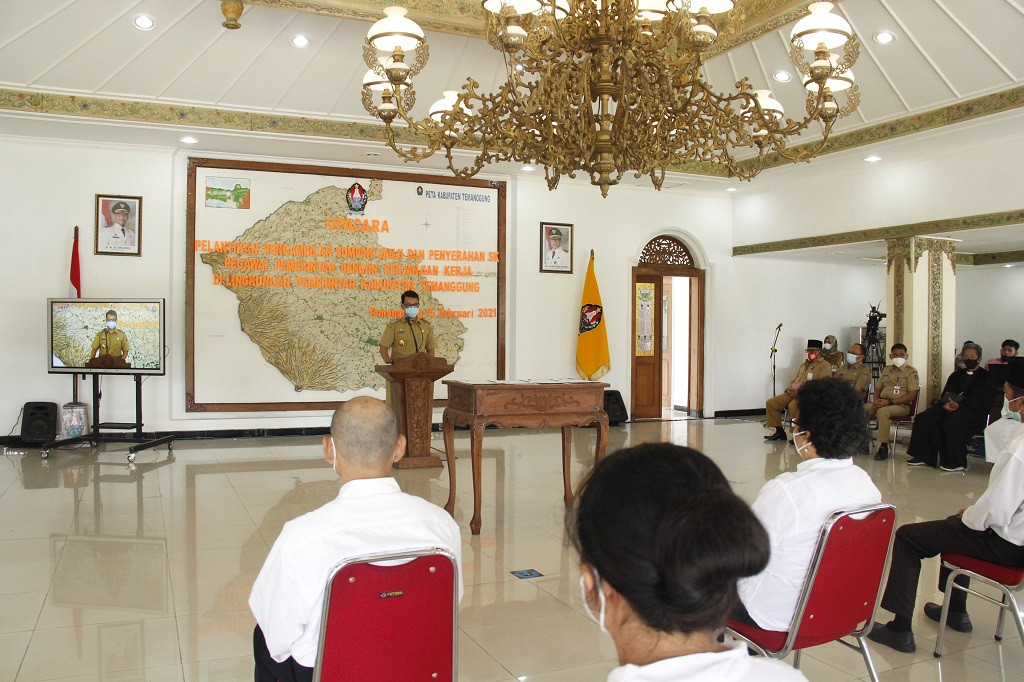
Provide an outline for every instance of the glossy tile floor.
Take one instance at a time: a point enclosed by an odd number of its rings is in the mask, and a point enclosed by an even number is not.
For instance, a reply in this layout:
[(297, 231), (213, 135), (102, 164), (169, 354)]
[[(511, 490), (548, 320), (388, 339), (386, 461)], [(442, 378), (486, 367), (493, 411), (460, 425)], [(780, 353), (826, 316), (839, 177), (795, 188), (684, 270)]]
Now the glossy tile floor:
[[(134, 471), (126, 466), (124, 449), (54, 451), (43, 461), (38, 450), (7, 452), (0, 463), (0, 680), (251, 680), (251, 616), (246, 604), (252, 582), (283, 523), (335, 497), (340, 483), (321, 458), (318, 438), (178, 441), (169, 460), (166, 448), (140, 453)], [(467, 434), (457, 434), (458, 521), (463, 528), (465, 595), (460, 608), (459, 679), (474, 682), (525, 680), (535, 682), (602, 680), (615, 663), (614, 646), (586, 616), (579, 601), (577, 559), (563, 543), (559, 431), (486, 431), (483, 466), (484, 512), (482, 534), (469, 533), (472, 497)], [(931, 656), (937, 625), (921, 616), (915, 623), (919, 651), (912, 656), (871, 646), (882, 680), (1024, 680), (1024, 648), (1009, 625), (1004, 643), (994, 642), (995, 609), (970, 600), (974, 634), (948, 633), (948, 654), (939, 660)], [(752, 501), (764, 482), (799, 462), (792, 445), (764, 443), (756, 420), (678, 420), (627, 425), (611, 429), (610, 450), (646, 441), (667, 440), (701, 449), (717, 461), (742, 497)], [(968, 506), (986, 486), (989, 465), (975, 460), (966, 475), (906, 468), (900, 445), (897, 465), (859, 456), (857, 463), (871, 473), (886, 500), (899, 506), (901, 523), (938, 518)], [(867, 677), (860, 655), (836, 644), (805, 651), (802, 668), (809, 679), (833, 682)], [(448, 495), (447, 472), (434, 469), (395, 472), (404, 490), (443, 505)], [(592, 460), (593, 432), (578, 429), (574, 438), (573, 477), (578, 480)], [(937, 600), (935, 561), (925, 563), (920, 601)], [(519, 581), (509, 571), (534, 568), (544, 577)]]

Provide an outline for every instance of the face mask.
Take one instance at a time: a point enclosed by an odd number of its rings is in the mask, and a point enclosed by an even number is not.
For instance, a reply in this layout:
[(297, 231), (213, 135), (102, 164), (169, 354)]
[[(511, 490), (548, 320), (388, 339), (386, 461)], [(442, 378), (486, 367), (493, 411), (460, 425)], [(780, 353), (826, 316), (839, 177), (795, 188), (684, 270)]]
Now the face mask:
[(1009, 417), (1019, 422), (1022, 422), (1022, 417), (1019, 411), (1015, 411), (1010, 406), (1011, 403), (1024, 399), (1024, 397), (1018, 397), (1008, 402), (1004, 397), (1004, 409), (1009, 410)]
[(833, 346), (833, 344), (829, 343), (824, 343), (823, 346), (824, 350), (832, 350)]
[(802, 446), (796, 444), (796, 437), (802, 435), (806, 437), (807, 431), (794, 432), (793, 437), (794, 445), (796, 445), (796, 450), (802, 457), (802, 450), (810, 447), (811, 443), (808, 439)]
[(807, 354), (808, 360), (812, 362), (818, 359), (819, 355), (817, 352), (808, 352)]
[(899, 368), (905, 365), (906, 361), (906, 358), (896, 357), (898, 358), (892, 358), (892, 363), (895, 367)]
[(604, 621), (605, 621), (606, 600), (601, 587), (600, 577), (596, 569), (593, 569), (596, 590), (600, 604), (599, 615), (595, 616), (589, 604), (588, 600), (583, 576), (581, 575), (579, 581), (581, 596), (586, 613), (591, 619), (599, 625), (601, 632), (608, 634)]
[(418, 317), (419, 311), (419, 306), (411, 306), (407, 308), (406, 307), (405, 312), (406, 316), (410, 318), (414, 318)]
[(336, 443), (331, 435), (331, 440), (334, 450), (334, 457), (332, 463), (332, 467), (335, 473), (340, 477), (340, 473), (337, 468), (338, 453), (338, 449)]
[(112, 320), (107, 320), (106, 322), (106, 326), (111, 330), (115, 329), (117, 325), (116, 321)]
[(963, 361), (966, 369), (971, 370), (978, 368), (979, 361), (976, 359), (966, 359)]
[(856, 364), (858, 356), (852, 353), (847, 352), (846, 355), (846, 362), (849, 364)]

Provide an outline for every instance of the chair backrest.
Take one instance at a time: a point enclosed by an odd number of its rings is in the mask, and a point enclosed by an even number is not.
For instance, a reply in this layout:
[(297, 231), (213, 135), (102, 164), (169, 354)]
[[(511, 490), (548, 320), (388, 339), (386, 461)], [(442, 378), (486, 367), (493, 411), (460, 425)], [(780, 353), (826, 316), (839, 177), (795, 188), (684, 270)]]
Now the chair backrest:
[(398, 553), (370, 555), (347, 560), (335, 566), (326, 586), (318, 653), (314, 673), (314, 682), (342, 680), (373, 680), (377, 682), (452, 681), (456, 671), (458, 572), (455, 556), (443, 549), (431, 548)]
[(823, 526), (815, 553), (800, 597), (786, 644), (787, 648), (801, 649), (832, 641), (851, 634), (863, 635), (872, 625), (881, 593), (881, 581), (890, 557), (896, 522), (896, 509), (891, 505), (881, 504), (833, 513)]

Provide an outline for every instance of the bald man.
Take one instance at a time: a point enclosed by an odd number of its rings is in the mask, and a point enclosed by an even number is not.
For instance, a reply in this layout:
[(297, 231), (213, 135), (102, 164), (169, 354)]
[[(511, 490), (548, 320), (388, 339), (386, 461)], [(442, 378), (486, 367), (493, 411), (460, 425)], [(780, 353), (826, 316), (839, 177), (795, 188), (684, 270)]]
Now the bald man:
[(455, 555), (460, 575), (458, 598), (462, 597), (460, 528), (443, 509), (416, 496), (403, 493), (391, 474), (392, 467), (405, 453), (406, 436), (399, 434), (396, 417), (389, 406), (375, 398), (361, 397), (348, 401), (333, 414), (331, 434), (322, 439), (324, 458), (342, 480), (338, 498), (285, 524), (255, 582), (248, 602), (257, 622), (254, 632), (255, 682), (312, 680), (319, 641), (324, 590), (332, 567), (342, 560), (369, 554), (438, 547)]

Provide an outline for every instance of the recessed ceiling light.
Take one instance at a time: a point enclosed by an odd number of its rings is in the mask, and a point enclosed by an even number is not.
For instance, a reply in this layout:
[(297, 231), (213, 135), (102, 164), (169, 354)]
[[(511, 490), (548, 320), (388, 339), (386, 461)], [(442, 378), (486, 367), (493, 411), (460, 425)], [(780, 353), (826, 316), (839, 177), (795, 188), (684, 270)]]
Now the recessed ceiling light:
[(873, 36), (874, 41), (878, 43), (883, 45), (887, 45), (893, 43), (896, 39), (896, 35), (890, 31), (885, 30), (877, 33)]
[(369, 157), (380, 157), (382, 153), (374, 151), (369, 151), (364, 153), (364, 156)]
[(776, 81), (785, 83), (790, 81), (792, 79), (792, 75), (788, 71), (782, 70), (774, 72), (773, 77)]
[(524, 172), (531, 172), (535, 171), (535, 167), (532, 165), (528, 164), (521, 167), (521, 171)]
[(307, 47), (310, 43), (309, 37), (303, 34), (297, 34), (293, 36), (290, 42), (293, 47), (299, 48), (303, 48)]
[(155, 26), (155, 21), (151, 16), (144, 14), (138, 14), (132, 18), (132, 25), (139, 30), (146, 31), (152, 30)]
[(838, 252), (831, 252), (831, 255), (842, 255), (845, 253), (841, 251), (836, 251)]
[(728, 192), (733, 192), (737, 191), (737, 188), (733, 187), (729, 187), (724, 190)]
[(1001, 267), (1007, 268), (1011, 268), (1015, 266), (1015, 264), (1005, 264)]
[(198, 143), (198, 139), (193, 136), (186, 135), (179, 138), (179, 141), (186, 144), (194, 144)]
[(864, 161), (872, 163), (878, 162), (878, 161), (882, 160), (882, 157), (875, 155), (871, 155), (869, 156), (864, 158)]

